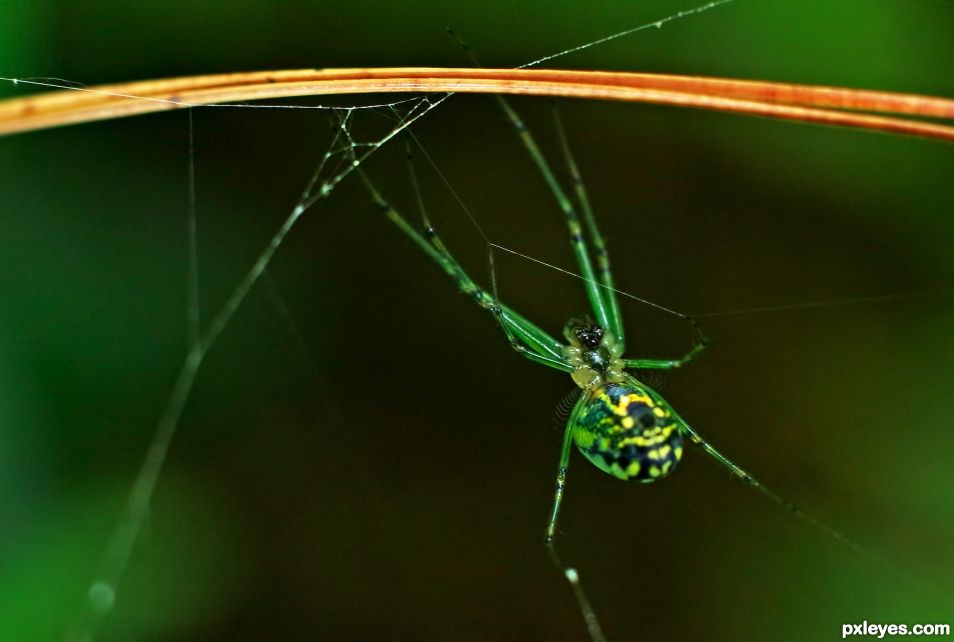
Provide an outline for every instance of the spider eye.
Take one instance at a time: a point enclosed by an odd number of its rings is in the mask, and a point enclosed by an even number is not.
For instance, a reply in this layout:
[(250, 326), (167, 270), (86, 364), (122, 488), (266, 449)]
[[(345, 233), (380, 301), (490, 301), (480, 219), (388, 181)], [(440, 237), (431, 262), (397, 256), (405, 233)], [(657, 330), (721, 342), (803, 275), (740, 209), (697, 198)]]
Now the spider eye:
[(574, 331), (574, 334), (585, 347), (590, 348), (597, 348), (600, 344), (603, 334), (603, 330), (599, 325), (593, 324), (594, 325), (577, 327)]

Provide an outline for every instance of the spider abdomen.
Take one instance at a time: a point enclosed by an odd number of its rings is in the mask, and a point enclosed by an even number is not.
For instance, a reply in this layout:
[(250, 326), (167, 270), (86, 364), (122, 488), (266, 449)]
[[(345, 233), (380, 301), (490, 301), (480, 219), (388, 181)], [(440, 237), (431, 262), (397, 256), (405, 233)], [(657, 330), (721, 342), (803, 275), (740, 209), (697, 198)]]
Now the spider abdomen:
[(602, 470), (620, 479), (650, 482), (668, 475), (675, 467), (681, 457), (683, 449), (683, 438), (676, 421), (668, 407), (642, 389), (633, 385), (610, 383), (594, 389), (577, 417), (572, 428), (574, 439), (581, 453)]

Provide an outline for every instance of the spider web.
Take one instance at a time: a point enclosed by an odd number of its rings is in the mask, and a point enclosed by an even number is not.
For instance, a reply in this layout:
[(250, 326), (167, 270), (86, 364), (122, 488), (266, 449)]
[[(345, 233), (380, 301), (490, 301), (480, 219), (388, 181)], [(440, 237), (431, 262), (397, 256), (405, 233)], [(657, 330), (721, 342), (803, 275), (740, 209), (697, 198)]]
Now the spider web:
[(257, 282), (265, 276), (268, 266), (299, 218), (320, 201), (328, 197), (339, 183), (352, 173), (374, 152), (446, 99), (447, 94), (433, 98), (428, 96), (408, 101), (400, 101), (386, 105), (397, 122), (382, 135), (360, 140), (351, 132), (351, 122), (361, 107), (330, 108), (335, 118), (331, 143), (287, 217), (223, 305), (204, 330), (199, 315), (198, 261), (195, 210), (194, 157), (191, 150), (193, 120), (190, 112), (189, 296), (188, 314), (190, 346), (149, 446), (145, 460), (130, 491), (125, 513), (110, 538), (98, 573), (89, 590), (90, 618), (67, 637), (83, 640), (91, 638), (101, 618), (111, 610), (115, 601), (115, 591), (129, 562), (130, 555), (148, 514), (152, 497), (197, 374), (205, 358)]
[[(134, 544), (142, 529), (149, 526), (149, 506), (153, 489), (163, 466), (169, 444), (179, 423), (182, 411), (191, 394), (199, 368), (216, 342), (232, 325), (236, 312), (251, 293), (256, 282), (264, 278), (269, 297), (278, 297), (275, 304), (289, 313), (283, 316), (285, 324), (303, 325), (300, 312), (292, 313), (286, 300), (286, 287), (276, 288), (269, 284), (269, 265), (288, 238), (288, 232), (295, 226), (300, 225), (311, 207), (325, 207), (324, 200), (340, 187), (347, 190), (346, 177), (380, 150), (409, 126), (442, 101), (440, 96), (378, 105), (373, 110), (363, 110), (354, 105), (339, 107), (322, 106), (331, 116), (326, 126), (323, 121), (322, 128), (331, 130), (330, 139), (319, 144), (328, 150), (319, 155), (318, 169), (306, 181), (307, 185), (285, 219), (268, 242), (267, 249), (254, 260), (234, 291), (226, 297), (222, 306), (208, 314), (200, 315), (201, 304), (208, 305), (205, 288), (199, 289), (197, 275), (207, 273), (196, 269), (191, 272), (188, 310), (191, 348), (183, 364), (175, 389), (169, 399), (157, 432), (150, 445), (150, 455), (131, 493), (125, 519), (113, 533), (96, 581), (89, 590), (93, 611), (106, 612), (111, 607), (114, 597), (113, 587), (120, 584)], [(198, 182), (199, 195), (192, 211), (198, 213), (198, 225), (195, 218), (190, 218), (190, 266), (197, 267), (207, 244), (200, 232), (207, 209), (201, 204), (203, 183), (200, 172)], [(525, 251), (523, 244), (501, 240), (494, 243), (499, 263), (501, 253), (519, 253), (518, 260), (542, 261), (544, 270), (552, 270), (553, 266), (566, 264), (532, 248)], [(509, 277), (514, 268), (511, 262), (493, 270), (500, 276), (505, 297), (512, 283)], [(719, 313), (749, 315), (752, 311), (742, 306), (703, 310), (713, 316)], [(198, 134), (209, 131), (204, 112), (200, 111), (196, 116)], [(335, 210), (335, 221), (356, 217), (358, 213)], [(909, 283), (900, 283), (901, 295), (914, 297), (919, 294), (908, 287)], [(471, 257), (471, 264), (482, 265), (486, 262), (481, 250)], [(890, 303), (905, 301), (892, 294), (875, 294)], [(428, 296), (450, 297), (449, 288), (436, 290)], [(627, 283), (620, 287), (631, 296), (641, 293)], [(853, 296), (837, 301), (853, 307), (859, 302)], [(381, 236), (388, 236), (388, 243), (395, 243), (393, 230), (381, 230)], [(805, 305), (812, 306), (825, 305), (829, 302), (808, 298)], [(202, 159), (201, 146), (196, 155), (189, 153), (190, 164)], [(471, 197), (465, 197), (472, 211), (480, 211)], [(667, 301), (652, 293), (643, 298), (653, 301)], [(415, 325), (426, 321), (415, 317), (408, 317), (408, 323)], [(403, 521), (402, 515), (390, 516), (391, 525)], [(394, 513), (393, 509), (379, 504), (375, 510)], [(940, 291), (936, 287), (923, 290), (933, 297)], [(347, 470), (359, 479), (364, 478), (352, 467)], [(791, 310), (790, 298), (780, 309)], [(332, 585), (342, 586), (342, 578), (336, 578)], [(533, 515), (529, 522), (537, 524), (539, 515)], [(535, 527), (529, 527), (525, 532), (536, 534)], [(468, 325), (457, 316), (457, 323), (462, 326)], [(502, 238), (492, 233), (487, 240)], [(541, 479), (547, 483), (550, 477), (545, 473)], [(329, 422), (333, 425), (344, 425), (346, 422)], [(558, 269), (574, 272), (569, 266)], [(544, 464), (552, 463), (543, 455)], [(475, 219), (482, 222), (483, 218), (478, 214)], [(695, 308), (679, 308), (697, 312)], [(388, 167), (396, 162), (391, 158)], [(710, 3), (707, 7), (723, 3)], [(573, 531), (581, 530), (578, 524)], [(533, 498), (539, 504), (539, 496)], [(482, 223), (482, 229), (489, 227)]]

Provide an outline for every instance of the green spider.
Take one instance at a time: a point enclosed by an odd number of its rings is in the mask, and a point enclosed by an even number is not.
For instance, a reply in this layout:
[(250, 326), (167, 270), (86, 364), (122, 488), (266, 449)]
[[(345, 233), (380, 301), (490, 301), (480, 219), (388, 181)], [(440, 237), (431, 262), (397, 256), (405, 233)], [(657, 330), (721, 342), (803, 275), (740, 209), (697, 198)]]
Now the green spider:
[(544, 540), (553, 543), (565, 487), (572, 443), (595, 466), (619, 479), (649, 483), (670, 475), (682, 457), (684, 440), (690, 441), (745, 482), (785, 507), (841, 540), (848, 541), (839, 533), (809, 517), (712, 447), (683, 419), (661, 395), (638, 379), (633, 371), (677, 369), (689, 362), (707, 346), (707, 340), (692, 318), (685, 317), (698, 336), (689, 352), (676, 359), (624, 359), (625, 333), (607, 249), (598, 227), (590, 203), (560, 120), (556, 117), (557, 131), (583, 217), (583, 222), (523, 121), (503, 98), (497, 99), (555, 197), (565, 217), (570, 241), (584, 285), (593, 317), (572, 318), (563, 329), (563, 343), (477, 285), (445, 247), (427, 215), (413, 169), (410, 174), (417, 196), (423, 226), (418, 230), (385, 199), (363, 172), (359, 172), (374, 200), (392, 222), (450, 276), (461, 291), (494, 316), (514, 350), (532, 361), (568, 373), (581, 392), (566, 422), (556, 481), (556, 489)]

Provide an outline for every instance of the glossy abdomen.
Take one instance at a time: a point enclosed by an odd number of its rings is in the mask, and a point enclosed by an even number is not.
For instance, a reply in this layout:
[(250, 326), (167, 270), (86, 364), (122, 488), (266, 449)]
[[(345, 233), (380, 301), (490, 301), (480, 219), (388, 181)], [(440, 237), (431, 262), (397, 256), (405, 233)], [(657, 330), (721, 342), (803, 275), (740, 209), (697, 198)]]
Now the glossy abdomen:
[(590, 392), (584, 406), (577, 415), (572, 429), (574, 440), (582, 454), (602, 470), (620, 479), (650, 482), (665, 476), (673, 470), (681, 457), (683, 449), (683, 439), (671, 410), (663, 400), (637, 385), (609, 383)]

